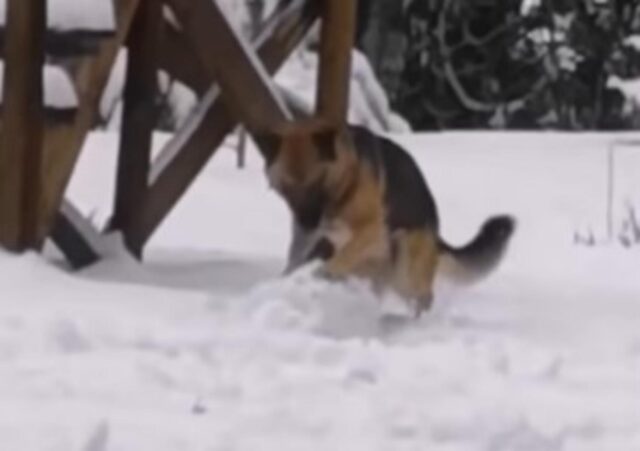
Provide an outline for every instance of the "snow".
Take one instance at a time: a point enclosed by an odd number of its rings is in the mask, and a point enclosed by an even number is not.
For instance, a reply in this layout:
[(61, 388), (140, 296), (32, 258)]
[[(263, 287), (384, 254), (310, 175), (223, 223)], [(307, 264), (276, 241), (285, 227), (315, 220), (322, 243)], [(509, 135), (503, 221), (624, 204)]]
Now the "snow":
[(180, 129), (189, 118), (197, 104), (197, 96), (189, 87), (177, 80), (171, 79), (166, 72), (161, 71), (159, 78), (160, 91), (166, 95), (168, 104), (171, 106), (171, 110), (174, 116), (175, 125), (176, 129)]
[[(123, 111), (123, 95), (127, 63), (127, 49), (121, 49), (118, 53), (110, 73), (107, 84), (101, 98), (99, 109), (101, 119), (106, 122), (106, 129), (113, 131), (120, 130)], [(158, 71), (158, 84), (160, 93), (165, 96), (173, 114), (176, 129), (180, 128), (187, 121), (197, 104), (197, 97), (192, 90), (177, 80), (173, 79), (164, 71)]]
[(628, 79), (623, 79), (619, 77), (615, 76), (610, 76), (607, 83), (607, 87), (615, 88), (619, 89), (627, 99), (635, 104), (640, 104), (640, 78)]
[[(236, 170), (233, 147), (222, 148), (153, 238), (143, 266), (124, 255), (116, 235), (105, 238), (108, 260), (77, 274), (35, 256), (11, 257), (0, 253), (0, 435), (4, 449), (15, 451), (226, 450), (289, 450), (584, 451), (640, 450), (640, 280), (637, 276), (638, 248), (626, 249), (605, 237), (607, 147), (622, 136), (613, 134), (443, 133), (394, 136), (414, 152), (439, 202), (444, 238), (456, 244), (467, 240), (487, 215), (500, 211), (516, 213), (520, 225), (504, 264), (486, 281), (464, 291), (439, 280), (434, 311), (415, 321), (395, 298), (376, 300), (363, 283), (331, 284), (314, 280), (307, 269), (286, 278), (280, 277), (289, 237), (289, 218), (283, 203), (268, 189), (259, 157), (251, 150), (245, 170)], [(117, 134), (93, 132), (80, 159), (68, 195), (96, 224), (103, 224), (111, 206)], [(618, 155), (616, 206), (640, 187), (637, 177), (640, 161), (631, 150)], [(573, 244), (573, 233), (589, 226), (599, 240), (594, 248)], [(154, 141), (158, 149), (171, 138), (158, 133)], [(640, 140), (638, 134), (625, 134), (624, 140)]]
[(108, 128), (115, 131), (120, 129), (122, 110), (122, 99), (126, 74), (127, 62), (127, 50), (123, 48), (118, 51), (100, 100), (99, 109), (100, 117), (104, 120), (108, 121)]
[(521, 7), (520, 9), (521, 13), (525, 15), (530, 13), (533, 9), (537, 8), (540, 6), (541, 2), (540, 0), (522, 0)]
[(633, 48), (636, 50), (640, 51), (640, 36), (639, 34), (635, 34), (628, 37), (624, 40), (624, 44)]
[[(78, 103), (78, 97), (72, 82), (68, 76), (61, 67), (45, 64), (43, 71), (44, 99), (44, 103), (46, 106), (58, 109), (69, 109), (77, 107)], [(0, 61), (0, 103), (3, 99), (4, 79), (4, 70), (5, 66), (3, 61)]]
[[(49, 28), (61, 31), (85, 30), (92, 31), (107, 31), (115, 29), (115, 21), (113, 4), (113, 0), (47, 0), (47, 24)], [(6, 14), (7, 0), (0, 0), (0, 26), (5, 26), (6, 18)]]

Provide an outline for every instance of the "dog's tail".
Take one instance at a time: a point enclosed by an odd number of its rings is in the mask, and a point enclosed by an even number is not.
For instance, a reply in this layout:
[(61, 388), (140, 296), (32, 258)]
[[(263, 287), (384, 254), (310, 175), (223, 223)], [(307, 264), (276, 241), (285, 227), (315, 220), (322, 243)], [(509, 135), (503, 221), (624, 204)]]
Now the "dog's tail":
[(454, 247), (439, 239), (440, 261), (438, 269), (438, 273), (459, 283), (468, 284), (478, 281), (491, 272), (500, 262), (515, 229), (516, 223), (515, 219), (508, 215), (497, 215), (487, 219), (474, 239), (463, 247)]

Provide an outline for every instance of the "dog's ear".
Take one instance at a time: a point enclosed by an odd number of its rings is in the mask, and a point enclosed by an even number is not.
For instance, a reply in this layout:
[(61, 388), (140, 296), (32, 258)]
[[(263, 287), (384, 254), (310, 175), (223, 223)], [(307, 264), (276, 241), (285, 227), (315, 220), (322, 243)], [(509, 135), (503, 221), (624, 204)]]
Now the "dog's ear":
[(314, 144), (317, 149), (320, 160), (328, 162), (335, 160), (336, 156), (337, 139), (338, 135), (337, 130), (333, 128), (328, 128), (314, 132), (312, 135), (312, 139)]
[(260, 149), (265, 159), (267, 165), (271, 165), (276, 158), (280, 148), (282, 141), (282, 137), (276, 133), (272, 132), (260, 132), (254, 134), (253, 138)]

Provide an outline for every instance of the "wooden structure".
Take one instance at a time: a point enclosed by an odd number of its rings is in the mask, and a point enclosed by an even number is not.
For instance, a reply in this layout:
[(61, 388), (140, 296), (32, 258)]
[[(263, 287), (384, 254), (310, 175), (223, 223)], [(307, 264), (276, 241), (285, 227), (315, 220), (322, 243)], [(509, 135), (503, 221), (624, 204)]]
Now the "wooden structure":
[[(4, 44), (5, 74), (0, 153), (0, 245), (15, 252), (40, 248), (47, 237), (52, 237), (74, 266), (83, 266), (98, 258), (78, 225), (77, 211), (64, 198), (64, 193), (87, 134), (93, 125), (100, 99), (119, 48), (127, 46), (129, 55), (124, 92), (124, 106), (115, 198), (110, 229), (121, 231), (131, 252), (140, 257), (145, 244), (228, 134), (240, 122), (250, 133), (272, 129), (281, 122), (294, 120), (287, 104), (274, 88), (271, 76), (300, 42), (317, 19), (321, 18), (320, 70), (316, 113), (336, 122), (344, 121), (347, 108), (351, 50), (355, 29), (356, 0), (282, 0), (251, 43), (245, 42), (228, 23), (219, 7), (211, 0), (113, 0), (115, 27), (111, 30), (69, 30), (62, 32), (47, 28), (47, 0), (5, 0), (7, 4), (7, 17), (0, 37)], [(160, 68), (192, 88), (199, 96), (197, 112), (152, 161), (151, 139), (156, 120), (157, 72)], [(77, 95), (77, 103), (66, 115), (52, 114), (43, 97), (43, 67), (62, 58), (72, 69), (72, 84)]]

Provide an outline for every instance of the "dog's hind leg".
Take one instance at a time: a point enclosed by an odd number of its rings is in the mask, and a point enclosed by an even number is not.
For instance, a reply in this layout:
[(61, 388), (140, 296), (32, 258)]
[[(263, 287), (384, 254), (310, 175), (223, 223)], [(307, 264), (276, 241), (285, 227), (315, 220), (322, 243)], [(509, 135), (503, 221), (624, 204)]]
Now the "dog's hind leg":
[(437, 239), (436, 234), (431, 231), (422, 229), (402, 230), (394, 232), (393, 238), (395, 251), (392, 285), (397, 292), (408, 301), (414, 301), (417, 305), (417, 315), (430, 308), (433, 300), (433, 282), (436, 272), (438, 253)]
[(373, 222), (358, 230), (353, 231), (352, 235), (344, 245), (334, 250), (333, 255), (327, 261), (325, 267), (325, 273), (330, 277), (334, 277), (338, 278), (350, 275), (369, 276), (374, 272), (380, 269), (388, 257), (389, 249), (389, 244), (387, 238), (386, 229), (383, 223)]

